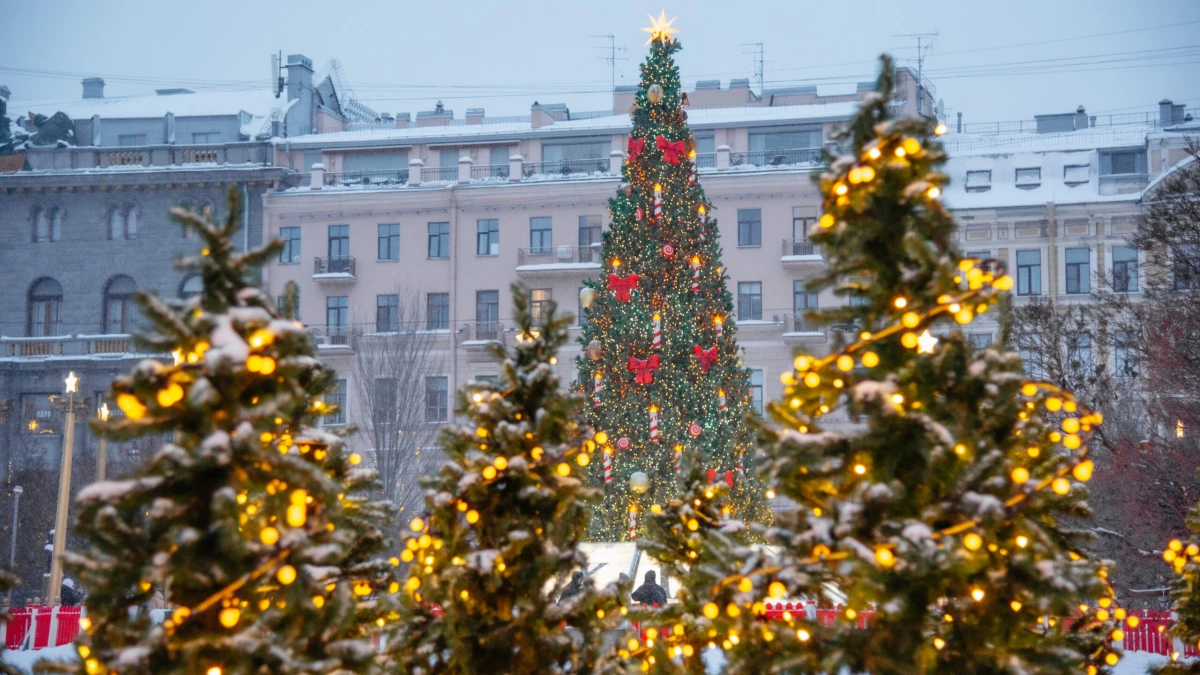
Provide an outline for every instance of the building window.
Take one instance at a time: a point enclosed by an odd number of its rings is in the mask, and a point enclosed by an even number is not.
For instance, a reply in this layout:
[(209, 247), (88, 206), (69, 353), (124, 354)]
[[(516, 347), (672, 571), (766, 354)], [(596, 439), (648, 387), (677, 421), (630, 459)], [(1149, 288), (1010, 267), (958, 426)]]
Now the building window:
[(1045, 379), (1046, 372), (1042, 364), (1042, 358), (1040, 353), (1041, 345), (1040, 335), (1031, 335), (1030, 340), (1031, 344), (1018, 350), (1022, 359), (1025, 372), (1029, 377), (1036, 379)]
[(1066, 272), (1066, 293), (1071, 294), (1090, 293), (1090, 248), (1069, 248), (1065, 250)]
[(1114, 331), (1113, 337), (1114, 345), (1114, 366), (1117, 377), (1136, 377), (1136, 357), (1135, 344), (1130, 334), (1125, 331)]
[(394, 332), (399, 330), (399, 296), (396, 294), (377, 295), (376, 332)]
[(481, 219), (477, 221), (477, 256), (497, 256), (499, 252), (499, 230), (498, 219)]
[(993, 342), (993, 335), (990, 333), (968, 333), (967, 336), (968, 343), (976, 350), (981, 350), (990, 346)]
[(339, 378), (336, 382), (336, 387), (326, 395), (326, 403), (334, 409), (332, 413), (323, 416), (323, 426), (341, 426), (346, 424), (347, 416), (347, 381)]
[(1071, 185), (1086, 183), (1090, 180), (1089, 174), (1090, 170), (1090, 165), (1069, 165), (1064, 167), (1064, 183)]
[[(771, 131), (749, 134), (749, 163), (755, 165), (771, 165), (792, 164), (804, 162), (814, 162), (820, 159), (816, 150), (820, 148), (822, 143), (822, 134), (820, 126), (796, 129), (779, 129)], [(805, 149), (809, 152), (787, 152)]]
[(580, 172), (607, 172), (609, 157), (612, 147), (610, 138), (585, 138), (567, 142), (542, 144), (542, 158), (544, 166), (543, 173)]
[(474, 377), (475, 382), (492, 386), (496, 386), (499, 381), (499, 376), (491, 374), (479, 374)]
[(122, 147), (140, 146), (146, 144), (146, 134), (123, 134), (118, 136), (118, 145)]
[(750, 371), (749, 386), (751, 397), (751, 404), (756, 413), (761, 415), (763, 411), (763, 371), (760, 369), (754, 369)]
[(128, 206), (126, 207), (114, 207), (109, 214), (109, 240), (116, 240), (125, 239), (130, 240), (137, 238), (137, 228), (138, 210), (136, 206)]
[(1091, 340), (1090, 335), (1080, 332), (1073, 332), (1067, 334), (1066, 341), (1067, 357), (1069, 368), (1074, 372), (1080, 374), (1087, 373), (1091, 368)]
[(1176, 290), (1191, 290), (1200, 289), (1200, 245), (1192, 243), (1182, 243), (1175, 248), (1173, 259), (1173, 274), (1174, 286)]
[(348, 296), (327, 296), (327, 307), (326, 324), (330, 335), (342, 335), (348, 326), (349, 311)]
[(33, 234), (32, 239), (33, 243), (41, 243), (61, 240), (62, 222), (62, 209), (55, 207), (48, 210), (41, 208), (37, 208), (34, 213)]
[[(581, 327), (587, 326), (589, 321), (589, 310), (583, 306), (581, 296), (578, 301), (578, 309), (576, 317), (578, 325)], [(579, 290), (581, 294), (585, 287), (580, 287)]]
[[(499, 309), (499, 292), (495, 290), (476, 291), (476, 321), (481, 335), (494, 333), (498, 333)], [(493, 338), (481, 337), (478, 339), (495, 339)]]
[(220, 143), (220, 132), (194, 132), (192, 135), (192, 143), (196, 144)]
[(439, 423), (448, 421), (448, 378), (444, 376), (426, 376), (425, 381), (425, 417), (427, 423)]
[(552, 219), (549, 217), (532, 217), (530, 220), (530, 254), (549, 254), (552, 247)]
[(109, 280), (104, 289), (103, 321), (105, 334), (127, 334), (131, 333), (134, 307), (133, 300), (136, 284), (130, 276), (120, 275)]
[(201, 275), (197, 274), (191, 274), (184, 278), (180, 285), (179, 292), (180, 299), (187, 299), (199, 295), (203, 292), (203, 279)]
[(738, 282), (738, 320), (762, 320), (762, 282)]
[(602, 217), (597, 215), (579, 216), (578, 238), (579, 254), (579, 263), (599, 263), (601, 258), (602, 236)]
[(530, 309), (531, 315), (535, 321), (539, 321), (543, 319), (548, 310), (552, 297), (551, 289), (532, 289), (530, 297)]
[(279, 232), (279, 236), (283, 243), (283, 248), (280, 250), (279, 259), (280, 264), (298, 264), (300, 260), (301, 227), (282, 227)]
[(990, 190), (991, 184), (991, 170), (978, 170), (976, 171), (967, 171), (965, 188), (967, 192), (982, 192)]
[(1137, 292), (1138, 286), (1137, 252), (1134, 248), (1126, 246), (1114, 246), (1112, 250), (1113, 261), (1112, 266), (1112, 286), (1114, 291), (1121, 292)]
[(808, 241), (808, 234), (811, 227), (816, 220), (810, 208), (793, 206), (791, 255), (812, 255), (815, 251), (814, 245)]
[(1016, 251), (1017, 265), (1017, 296), (1028, 296), (1041, 295), (1041, 275), (1040, 254), (1039, 250)]
[(449, 232), (449, 222), (430, 222), (428, 225), (428, 257), (432, 259), (448, 259), (450, 255)]
[(375, 427), (387, 427), (396, 425), (399, 411), (398, 404), (398, 380), (394, 378), (375, 378), (372, 405), (372, 422)]
[(496, 178), (508, 178), (509, 174), (509, 165), (511, 154), (509, 146), (502, 146), (500, 147), (492, 147), (489, 151), (489, 177)]
[(62, 286), (56, 280), (49, 278), (41, 278), (30, 287), (28, 302), (27, 333), (30, 337), (49, 337), (58, 335), (60, 306), (63, 298)]
[(448, 293), (428, 293), (427, 298), (427, 330), (448, 330), (450, 319), (450, 306)]
[(1100, 175), (1104, 176), (1111, 175), (1146, 174), (1145, 152), (1138, 150), (1133, 151), (1105, 152), (1100, 153)]
[(1025, 188), (1038, 186), (1041, 182), (1041, 167), (1032, 167), (1030, 168), (1019, 168), (1015, 170), (1015, 183), (1017, 187)]
[[(331, 261), (348, 259), (350, 254), (349, 233), (348, 225), (332, 225), (328, 227), (328, 256)], [(335, 271), (332, 264), (329, 271)]]
[(738, 217), (738, 246), (742, 247), (761, 246), (761, 209), (739, 209), (737, 213)]
[(399, 247), (400, 239), (399, 224), (379, 224), (377, 238), (377, 252), (378, 260), (383, 261), (397, 261), (399, 258)]
[(57, 394), (22, 394), (20, 398), (21, 406), (21, 426), (20, 433), (28, 435), (56, 435), (61, 433), (63, 418), (55, 404)]

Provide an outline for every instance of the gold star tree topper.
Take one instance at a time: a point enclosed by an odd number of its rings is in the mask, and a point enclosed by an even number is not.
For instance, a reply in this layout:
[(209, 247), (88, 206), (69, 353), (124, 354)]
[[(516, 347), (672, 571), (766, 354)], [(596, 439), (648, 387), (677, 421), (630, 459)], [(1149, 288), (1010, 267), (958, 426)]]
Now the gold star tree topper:
[(671, 35), (680, 31), (671, 27), (671, 25), (678, 17), (673, 18), (669, 20), (666, 18), (665, 9), (660, 11), (660, 15), (657, 19), (651, 15), (647, 15), (651, 22), (651, 26), (641, 30), (650, 33), (650, 38), (645, 45), (650, 45), (655, 39), (660, 39), (666, 42), (672, 41)]

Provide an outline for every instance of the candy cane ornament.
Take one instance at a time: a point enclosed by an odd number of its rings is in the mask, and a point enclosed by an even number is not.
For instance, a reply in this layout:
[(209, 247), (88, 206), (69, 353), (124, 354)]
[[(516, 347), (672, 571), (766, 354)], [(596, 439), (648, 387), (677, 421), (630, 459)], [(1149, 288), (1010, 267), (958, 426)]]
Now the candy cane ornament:
[(700, 290), (700, 260), (698, 256), (694, 256), (691, 261), (691, 265), (693, 272), (691, 291), (694, 294), (699, 294)]
[(658, 312), (653, 315), (653, 328), (652, 349), (657, 350), (661, 350), (662, 346), (661, 325), (661, 316)]
[(604, 452), (603, 462), (604, 478), (604, 484), (611, 484), (613, 477), (611, 449), (606, 448)]
[(698, 207), (698, 214), (700, 221), (700, 231), (699, 235), (701, 241), (705, 241), (706, 237), (705, 233), (707, 221), (706, 212), (706, 208), (703, 204)]
[(695, 184), (697, 174), (696, 151), (693, 149), (689, 151), (688, 157), (691, 164), (691, 171), (689, 179), (689, 184)]
[(595, 408), (601, 406), (600, 395), (603, 390), (603, 381), (601, 373), (597, 372), (594, 377), (594, 386), (593, 399)]
[(674, 452), (674, 469), (676, 473), (681, 473), (682, 445), (676, 444)]
[(655, 184), (654, 189), (653, 212), (653, 217), (656, 222), (662, 217), (662, 208), (661, 185)]
[(636, 509), (631, 508), (630, 511), (629, 532), (630, 540), (637, 540), (638, 537), (637, 532), (637, 514)]
[(649, 408), (650, 436), (650, 440), (653, 442), (659, 442), (658, 407), (652, 404)]

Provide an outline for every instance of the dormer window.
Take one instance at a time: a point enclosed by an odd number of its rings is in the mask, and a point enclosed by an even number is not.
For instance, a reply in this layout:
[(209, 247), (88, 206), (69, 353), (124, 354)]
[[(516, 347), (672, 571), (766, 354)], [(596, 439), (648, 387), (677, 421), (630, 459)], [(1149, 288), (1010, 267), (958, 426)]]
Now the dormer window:
[(1140, 150), (1130, 150), (1126, 151), (1100, 152), (1100, 176), (1121, 175), (1137, 175), (1146, 173), (1145, 153)]
[(975, 171), (967, 171), (966, 176), (966, 192), (982, 192), (990, 190), (991, 186), (991, 170), (977, 170)]
[(1064, 183), (1068, 185), (1076, 185), (1089, 182), (1090, 164), (1084, 164), (1082, 165), (1068, 165), (1064, 167)]
[(1023, 188), (1027, 189), (1039, 186), (1041, 182), (1041, 167), (1032, 167), (1030, 168), (1017, 168), (1015, 174), (1015, 183), (1018, 188)]

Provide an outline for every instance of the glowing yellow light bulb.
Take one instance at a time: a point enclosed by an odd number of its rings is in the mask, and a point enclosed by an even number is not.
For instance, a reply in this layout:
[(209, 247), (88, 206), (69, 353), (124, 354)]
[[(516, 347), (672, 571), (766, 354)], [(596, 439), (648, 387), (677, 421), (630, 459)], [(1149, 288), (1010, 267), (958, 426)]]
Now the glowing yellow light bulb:
[(288, 585), (295, 581), (297, 574), (296, 569), (290, 565), (284, 565), (277, 570), (276, 577), (281, 584)]
[(1030, 476), (1029, 471), (1023, 467), (1017, 467), (1011, 472), (1011, 477), (1014, 482), (1018, 484), (1022, 484), (1028, 481)]
[(982, 545), (982, 538), (979, 534), (971, 532), (965, 535), (963, 541), (964, 546), (969, 550), (974, 551), (979, 549)]

